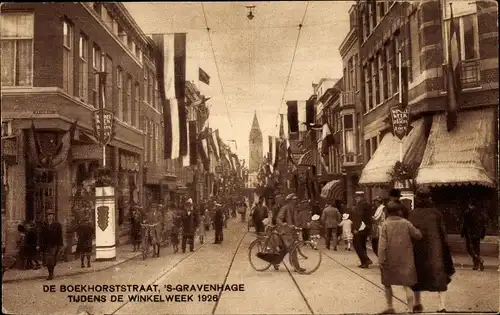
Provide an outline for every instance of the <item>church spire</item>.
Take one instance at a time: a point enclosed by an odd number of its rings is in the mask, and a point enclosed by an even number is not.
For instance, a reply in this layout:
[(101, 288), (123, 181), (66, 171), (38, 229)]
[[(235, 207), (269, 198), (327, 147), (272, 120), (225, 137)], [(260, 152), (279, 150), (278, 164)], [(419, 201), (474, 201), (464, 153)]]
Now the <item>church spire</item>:
[(257, 114), (255, 110), (254, 115), (253, 121), (251, 129), (254, 130), (260, 130), (259, 121), (258, 123)]

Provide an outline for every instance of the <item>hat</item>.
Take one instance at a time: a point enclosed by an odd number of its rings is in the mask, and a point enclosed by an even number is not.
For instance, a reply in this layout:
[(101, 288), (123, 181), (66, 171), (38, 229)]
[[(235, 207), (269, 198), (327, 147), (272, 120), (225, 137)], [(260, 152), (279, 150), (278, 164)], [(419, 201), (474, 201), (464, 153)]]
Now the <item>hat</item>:
[(388, 216), (389, 215), (398, 215), (402, 210), (402, 206), (399, 202), (391, 201), (389, 202), (388, 202), (386, 206)]
[(426, 198), (427, 198), (431, 196), (431, 192), (429, 188), (424, 186), (418, 188), (415, 195), (417, 196), (415, 197)]
[(399, 198), (401, 197), (401, 191), (398, 189), (391, 189), (389, 195), (390, 197), (394, 197)]
[(365, 194), (364, 191), (357, 191), (356, 190), (355, 195), (364, 195)]
[(348, 213), (344, 213), (342, 216), (343, 221), (344, 220), (347, 220), (349, 218), (349, 214)]
[(190, 197), (187, 201), (186, 199), (186, 203), (189, 204), (193, 204), (193, 201)]
[(53, 210), (51, 209), (47, 209), (45, 213), (46, 215), (50, 215), (50, 214), (54, 215), (55, 214)]
[(316, 221), (320, 219), (320, 216), (316, 214), (314, 215), (313, 215), (311, 219), (314, 221)]
[(380, 202), (382, 202), (382, 198), (380, 196), (376, 196), (373, 200), (375, 203), (375, 201)]
[(286, 197), (287, 202), (289, 200), (293, 200), (298, 199), (295, 193), (292, 193), (290, 194)]

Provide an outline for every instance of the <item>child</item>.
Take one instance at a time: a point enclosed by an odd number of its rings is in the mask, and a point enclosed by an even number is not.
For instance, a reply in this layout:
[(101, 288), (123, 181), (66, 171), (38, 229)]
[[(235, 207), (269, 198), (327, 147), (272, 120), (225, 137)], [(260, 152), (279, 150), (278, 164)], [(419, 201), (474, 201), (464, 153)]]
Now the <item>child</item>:
[(346, 250), (351, 251), (351, 248), (353, 240), (352, 226), (353, 222), (349, 219), (349, 215), (348, 213), (344, 213), (342, 217), (342, 220), (339, 225), (342, 229), (342, 236), (343, 240), (347, 242), (347, 245)]
[(316, 214), (312, 216), (311, 220), (312, 221), (308, 223), (308, 228), (310, 233), (310, 237), (311, 241), (315, 244), (315, 247), (317, 247), (317, 242), (320, 238), (321, 229), (321, 225), (320, 220), (319, 222), (320, 216)]
[(207, 229), (207, 225), (205, 224), (206, 220), (206, 218), (208, 215), (208, 211), (204, 210), (201, 215), (200, 217), (200, 221), (198, 229), (200, 244), (204, 244), (204, 239), (206, 235)]

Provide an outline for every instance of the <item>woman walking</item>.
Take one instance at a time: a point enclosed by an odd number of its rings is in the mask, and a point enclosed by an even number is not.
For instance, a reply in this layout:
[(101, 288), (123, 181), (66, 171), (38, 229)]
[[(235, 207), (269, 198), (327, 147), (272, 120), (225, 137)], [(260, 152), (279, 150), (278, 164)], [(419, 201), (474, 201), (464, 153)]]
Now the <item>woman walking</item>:
[(423, 307), (421, 301), (421, 291), (438, 292), (439, 296), (439, 307), (438, 312), (446, 312), (446, 306), (445, 293), (447, 290), (447, 286), (451, 281), (451, 277), (455, 271), (450, 249), (447, 240), (447, 236), (442, 215), (440, 211), (434, 207), (429, 189), (420, 187), (417, 191), (415, 201), (416, 208), (410, 214), (409, 219), (412, 224), (422, 232), (422, 239), (414, 242), (414, 255), (418, 282), (412, 288), (415, 295), (415, 305), (413, 309), (414, 312), (423, 312)]
[(386, 215), (385, 212), (385, 206), (384, 206), (381, 198), (377, 196), (374, 200), (374, 205), (376, 208), (374, 215), (372, 217), (373, 221), (372, 228), (371, 243), (372, 241), (372, 248), (376, 256), (377, 254), (378, 256), (378, 248), (379, 240), (380, 228), (385, 219)]
[(207, 215), (208, 217), (208, 213), (206, 210), (202, 210), (198, 226), (198, 232), (200, 243), (200, 244), (204, 244), (204, 240), (206, 236), (207, 229), (206, 220)]
[(408, 312), (413, 312), (414, 296), (411, 287), (417, 283), (417, 276), (412, 243), (412, 239), (421, 239), (423, 234), (407, 220), (400, 217), (401, 209), (401, 205), (391, 200), (387, 205), (388, 218), (384, 222), (381, 227), (378, 254), (379, 264), (381, 271), (381, 279), (385, 289), (385, 295), (387, 304), (387, 308), (379, 314), (391, 314), (395, 313), (393, 305), (393, 294), (392, 285), (404, 286), (407, 298)]

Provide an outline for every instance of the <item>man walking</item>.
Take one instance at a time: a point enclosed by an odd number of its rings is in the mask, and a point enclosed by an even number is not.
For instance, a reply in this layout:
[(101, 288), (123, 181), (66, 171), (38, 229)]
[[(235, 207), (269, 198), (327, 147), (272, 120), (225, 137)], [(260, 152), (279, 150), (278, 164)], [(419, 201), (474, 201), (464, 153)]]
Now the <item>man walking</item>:
[(223, 240), (224, 216), (223, 218), (222, 206), (218, 203), (215, 203), (215, 213), (213, 223), (214, 221), (215, 233), (215, 239), (214, 244), (221, 244)]
[(337, 251), (338, 236), (337, 229), (338, 231), (338, 226), (341, 221), (341, 216), (340, 212), (337, 208), (333, 206), (333, 201), (328, 199), (327, 203), (327, 207), (323, 211), (321, 216), (321, 220), (325, 229), (325, 241), (326, 247), (329, 251), (330, 247), (332, 238), (333, 238), (333, 251)]
[(265, 227), (263, 222), (262, 221), (268, 217), (268, 211), (267, 207), (264, 205), (265, 197), (260, 195), (259, 199), (258, 203), (257, 203), (253, 212), (253, 218), (252, 218), (255, 225), (256, 234), (257, 233), (264, 233), (265, 231)]
[(363, 191), (358, 191), (355, 193), (356, 207), (355, 212), (352, 219), (353, 223), (353, 232), (354, 236), (353, 241), (355, 250), (361, 263), (358, 267), (367, 269), (373, 263), (370, 259), (367, 254), (367, 246), (366, 248), (367, 239), (371, 232), (371, 223), (372, 211), (370, 206), (365, 199)]
[(486, 232), (486, 217), (482, 209), (477, 209), (473, 202), (469, 200), (464, 216), (463, 227), (461, 232), (461, 236), (465, 238), (466, 246), (468, 252), (472, 259), (473, 263), (473, 270), (477, 270), (484, 271), (484, 261), (480, 255), (480, 243), (481, 239), (484, 239)]
[(193, 210), (193, 202), (191, 198), (186, 201), (186, 212), (182, 219), (183, 227), (182, 246), (182, 250), (184, 254), (186, 250), (186, 243), (189, 242), (190, 250), (192, 253), (194, 250), (194, 236), (196, 229), (198, 225), (197, 222), (197, 218)]
[(50, 208), (46, 212), (47, 223), (45, 225), (42, 230), (41, 240), (41, 244), (43, 249), (45, 253), (45, 266), (47, 267), (49, 274), (47, 280), (52, 280), (54, 277), (54, 271), (57, 261), (59, 251), (63, 246), (63, 242), (62, 227), (60, 223), (55, 220), (55, 216), (54, 212)]

